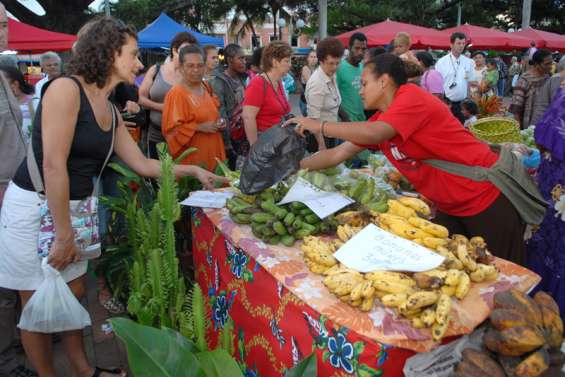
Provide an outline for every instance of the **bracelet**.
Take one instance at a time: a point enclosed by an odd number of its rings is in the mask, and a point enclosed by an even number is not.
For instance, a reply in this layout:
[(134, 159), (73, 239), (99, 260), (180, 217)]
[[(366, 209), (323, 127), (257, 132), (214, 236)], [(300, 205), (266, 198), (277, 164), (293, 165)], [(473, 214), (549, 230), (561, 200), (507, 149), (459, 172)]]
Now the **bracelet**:
[(322, 120), (320, 130), (322, 138), (323, 137), (325, 137), (324, 128), (327, 122), (328, 121), (323, 121)]

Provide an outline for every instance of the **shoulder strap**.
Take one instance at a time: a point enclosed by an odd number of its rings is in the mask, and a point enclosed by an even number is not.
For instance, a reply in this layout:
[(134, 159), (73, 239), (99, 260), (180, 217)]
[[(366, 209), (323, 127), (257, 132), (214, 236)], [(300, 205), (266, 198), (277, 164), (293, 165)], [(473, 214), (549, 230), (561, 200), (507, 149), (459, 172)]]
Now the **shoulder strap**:
[(153, 80), (155, 80), (160, 71), (160, 69), (161, 65), (158, 63), (154, 66), (156, 66), (156, 70), (155, 74), (153, 78)]
[(7, 81), (3, 75), (0, 79), (3, 81), (0, 84), (2, 87), (6, 100), (7, 101), (9, 110), (18, 131), (19, 138), (20, 140), (23, 144), (25, 147), (25, 140), (21, 126), (21, 124), (19, 124), (17, 116), (16, 116), (12, 107), (12, 102), (10, 99), (10, 93), (9, 95), (7, 88), (6, 90)]
[[(33, 149), (33, 137), (28, 144), (27, 157), (27, 166), (31, 181), (36, 193), (45, 192), (44, 184), (41, 175)], [(111, 145), (95, 184), (93, 188), (92, 196), (98, 196), (98, 188), (102, 173), (110, 158), (113, 152), (115, 137), (116, 120), (117, 114), (114, 105), (109, 102), (112, 114), (112, 138)]]

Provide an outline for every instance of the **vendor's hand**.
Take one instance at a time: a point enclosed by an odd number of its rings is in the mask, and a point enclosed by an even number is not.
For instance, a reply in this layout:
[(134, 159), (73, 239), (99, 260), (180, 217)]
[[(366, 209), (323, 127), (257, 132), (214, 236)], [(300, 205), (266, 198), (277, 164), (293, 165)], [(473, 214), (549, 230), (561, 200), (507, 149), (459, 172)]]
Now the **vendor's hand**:
[(217, 121), (207, 121), (209, 122), (200, 123), (197, 128), (199, 132), (212, 133), (216, 133), (220, 129), (218, 123), (217, 125)]
[(218, 130), (224, 130), (226, 128), (227, 124), (225, 119), (221, 117), (216, 120), (216, 124), (218, 128)]
[(60, 240), (56, 239), (52, 245), (48, 257), (48, 263), (54, 268), (58, 270), (63, 270), (70, 264), (74, 262), (78, 262), (80, 259), (80, 252), (72, 237), (65, 240)]
[(141, 109), (138, 103), (131, 101), (127, 100), (126, 105), (123, 110), (123, 111), (134, 114), (137, 114)]
[(206, 189), (210, 190), (215, 188), (215, 183), (227, 184), (230, 182), (228, 178), (216, 175), (204, 169), (197, 166), (193, 166), (193, 173), (194, 177), (198, 179)]
[(296, 124), (295, 131), (303, 136), (306, 129), (314, 134), (319, 134), (321, 127), (321, 122), (318, 120), (312, 119), (305, 117), (297, 117), (289, 119), (281, 126), (285, 127)]

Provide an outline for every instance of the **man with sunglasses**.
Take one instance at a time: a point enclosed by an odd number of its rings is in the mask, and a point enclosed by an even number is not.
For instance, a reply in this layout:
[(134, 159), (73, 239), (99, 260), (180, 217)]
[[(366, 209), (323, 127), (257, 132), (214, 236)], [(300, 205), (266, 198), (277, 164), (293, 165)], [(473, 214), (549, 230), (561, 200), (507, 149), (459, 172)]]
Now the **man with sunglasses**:
[(469, 84), (475, 83), (475, 64), (473, 60), (463, 55), (467, 40), (466, 35), (460, 32), (455, 32), (450, 36), (451, 47), (450, 52), (437, 61), (435, 68), (442, 76), (444, 80), (444, 89), (445, 95), (450, 105), (452, 113), (463, 124), (465, 119), (461, 111), (461, 102), (469, 97)]

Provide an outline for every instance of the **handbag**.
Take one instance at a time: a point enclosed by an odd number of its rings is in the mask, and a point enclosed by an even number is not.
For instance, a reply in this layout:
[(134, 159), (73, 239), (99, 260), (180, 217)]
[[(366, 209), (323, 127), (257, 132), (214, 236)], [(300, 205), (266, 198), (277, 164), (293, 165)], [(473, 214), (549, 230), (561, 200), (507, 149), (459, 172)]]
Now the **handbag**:
[[(112, 139), (110, 148), (94, 185), (92, 195), (81, 200), (70, 200), (69, 205), (71, 220), (71, 226), (73, 230), (75, 242), (80, 251), (81, 260), (95, 259), (101, 255), (101, 243), (99, 231), (98, 202), (98, 190), (103, 170), (107, 164), (113, 152), (115, 136), (116, 111), (114, 106), (111, 104), (112, 116)], [(56, 233), (52, 216), (48, 204), (47, 200), (44, 199), (39, 209), (40, 213), (40, 224), (38, 238), (38, 254), (42, 258), (47, 256), (51, 247), (54, 242)], [(32, 142), (30, 141), (28, 145), (27, 158), (27, 165), (31, 180), (35, 190), (42, 199), (45, 197), (40, 192), (45, 192), (43, 183), (37, 161), (33, 152)]]
[(543, 220), (548, 204), (541, 194), (536, 184), (525, 168), (521, 161), (512, 151), (510, 145), (504, 145), (500, 146), (490, 145), (490, 147), (500, 149), (499, 160), (490, 168), (486, 168), (478, 166), (468, 166), (452, 162), (440, 160), (424, 160), (423, 162), (445, 172), (470, 179), (477, 182), (482, 182), (489, 181), (500, 190), (515, 207), (524, 223), (533, 225), (540, 224)]

